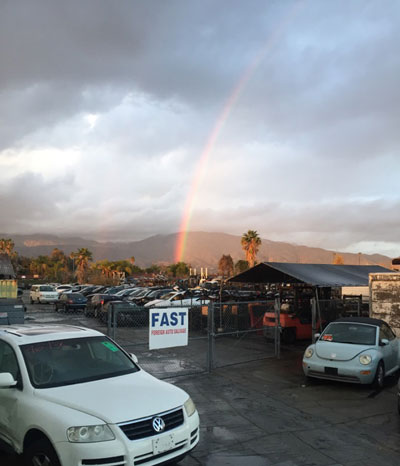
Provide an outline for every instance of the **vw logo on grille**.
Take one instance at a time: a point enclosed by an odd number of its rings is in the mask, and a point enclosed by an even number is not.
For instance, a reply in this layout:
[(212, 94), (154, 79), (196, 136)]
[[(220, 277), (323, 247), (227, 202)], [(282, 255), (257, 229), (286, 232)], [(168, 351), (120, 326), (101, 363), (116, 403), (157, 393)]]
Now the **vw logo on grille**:
[(164, 420), (160, 417), (155, 417), (152, 422), (153, 428), (155, 432), (159, 433), (163, 432), (165, 428), (165, 424)]

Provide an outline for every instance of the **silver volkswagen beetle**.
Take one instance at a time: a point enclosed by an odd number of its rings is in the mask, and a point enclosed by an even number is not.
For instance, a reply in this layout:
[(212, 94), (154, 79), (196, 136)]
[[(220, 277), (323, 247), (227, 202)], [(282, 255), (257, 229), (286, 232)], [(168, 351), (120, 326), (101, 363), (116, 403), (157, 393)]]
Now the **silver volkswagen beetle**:
[(317, 335), (317, 341), (307, 348), (303, 357), (303, 370), (307, 377), (365, 384), (372, 384), (378, 388), (383, 386), (385, 376), (392, 374), (398, 370), (400, 365), (399, 352), (399, 340), (388, 324), (384, 320), (362, 317), (352, 317), (339, 319), (329, 324), (321, 335)]

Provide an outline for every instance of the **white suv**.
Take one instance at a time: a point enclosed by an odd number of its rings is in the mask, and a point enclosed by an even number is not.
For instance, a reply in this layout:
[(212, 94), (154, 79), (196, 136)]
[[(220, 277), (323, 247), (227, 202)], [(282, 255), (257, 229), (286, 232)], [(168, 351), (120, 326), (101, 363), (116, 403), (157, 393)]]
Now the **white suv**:
[(34, 302), (41, 303), (47, 303), (51, 302), (53, 303), (58, 300), (58, 294), (54, 287), (50, 285), (32, 285), (30, 292), (30, 301), (32, 305)]
[(178, 462), (199, 442), (199, 417), (193, 402), (186, 392), (147, 373), (137, 365), (136, 357), (127, 353), (114, 342), (100, 332), (84, 328), (71, 326), (22, 325), (0, 327), (0, 441), (5, 442), (24, 457), (25, 463), (30, 466), (63, 466), (96, 465), (111, 466), (157, 465), (166, 462)]

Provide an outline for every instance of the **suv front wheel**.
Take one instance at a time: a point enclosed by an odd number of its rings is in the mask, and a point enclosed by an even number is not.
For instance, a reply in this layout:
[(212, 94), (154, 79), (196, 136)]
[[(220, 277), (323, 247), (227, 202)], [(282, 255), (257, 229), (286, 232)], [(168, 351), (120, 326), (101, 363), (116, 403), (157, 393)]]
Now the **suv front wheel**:
[(27, 447), (24, 453), (24, 466), (61, 466), (57, 455), (52, 445), (48, 440), (43, 438), (34, 442)]

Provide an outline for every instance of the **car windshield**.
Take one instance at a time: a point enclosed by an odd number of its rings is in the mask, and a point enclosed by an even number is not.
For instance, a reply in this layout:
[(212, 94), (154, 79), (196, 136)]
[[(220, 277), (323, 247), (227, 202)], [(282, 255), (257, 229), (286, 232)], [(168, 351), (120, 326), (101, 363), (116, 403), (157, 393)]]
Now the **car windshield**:
[(40, 291), (45, 292), (51, 292), (55, 291), (53, 287), (51, 286), (41, 286), (40, 289)]
[(376, 332), (377, 328), (375, 326), (353, 323), (331, 323), (320, 336), (319, 341), (325, 342), (344, 343), (363, 345), (375, 345), (376, 341)]
[(138, 367), (132, 361), (118, 346), (105, 336), (100, 336), (40, 342), (21, 346), (22, 351), (32, 385), (36, 388), (48, 388), (75, 384), (119, 376), (138, 371)]

